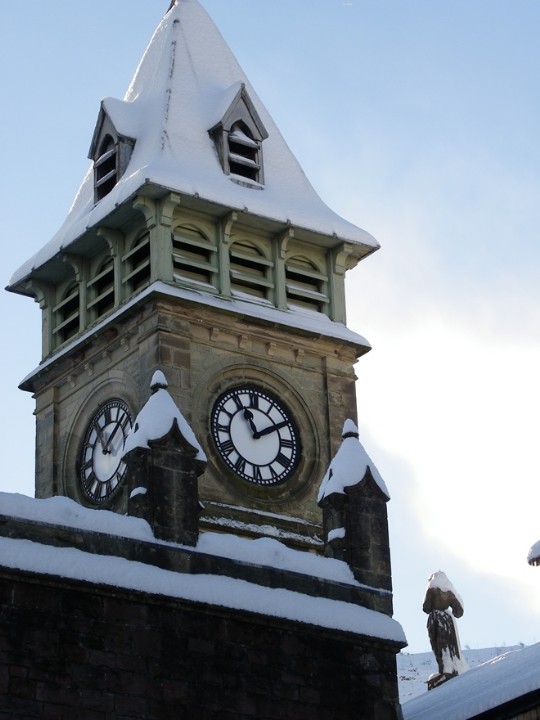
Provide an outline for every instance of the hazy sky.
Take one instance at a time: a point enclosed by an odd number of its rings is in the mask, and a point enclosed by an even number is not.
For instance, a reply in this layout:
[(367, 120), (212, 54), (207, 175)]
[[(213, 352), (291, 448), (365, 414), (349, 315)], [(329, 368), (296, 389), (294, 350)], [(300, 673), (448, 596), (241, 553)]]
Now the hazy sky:
[[(472, 647), (540, 641), (540, 569), (527, 566), (527, 548), (539, 538), (540, 332), (540, 147), (539, 143), (540, 91), (539, 0), (271, 0), (203, 0), (320, 195), (335, 210), (374, 235), (383, 247), (348, 276), (348, 324), (369, 339), (374, 349), (357, 363), (360, 437), (388, 484), (396, 617), (403, 625), (413, 652), (429, 648), (421, 602), (430, 572), (444, 570), (463, 597), (466, 613), (459, 623), (462, 644)], [(87, 154), (102, 96), (122, 97), (151, 34), (168, 6), (168, 0), (100, 0), (74, 3), (63, 0), (3, 0), (0, 5), (1, 92), (3, 97), (1, 203), (4, 286), (14, 271), (57, 232), (88, 166)], [(40, 360), (40, 310), (31, 300), (1, 292), (3, 426), (0, 489), (33, 494), (33, 400), (16, 386)]]

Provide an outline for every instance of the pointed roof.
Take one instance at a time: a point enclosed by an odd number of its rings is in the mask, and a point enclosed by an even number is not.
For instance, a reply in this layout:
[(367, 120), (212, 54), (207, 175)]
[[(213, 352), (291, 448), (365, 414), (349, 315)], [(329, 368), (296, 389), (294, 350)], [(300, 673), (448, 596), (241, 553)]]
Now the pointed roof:
[[(101, 105), (120, 135), (135, 139), (135, 147), (126, 172), (108, 195), (95, 205), (92, 168), (88, 171), (62, 227), (49, 243), (14, 274), (10, 286), (17, 284), (63, 249), (149, 183), (162, 188), (201, 198), (223, 207), (248, 211), (253, 214), (365, 246), (368, 253), (379, 245), (371, 235), (343, 219), (327, 207), (314, 190), (217, 28), (197, 0), (177, 0), (155, 31), (123, 100), (106, 98)], [(260, 189), (247, 188), (234, 182), (223, 172), (209, 131), (222, 120), (243, 86), (255, 112), (269, 135), (264, 144), (264, 187)]]

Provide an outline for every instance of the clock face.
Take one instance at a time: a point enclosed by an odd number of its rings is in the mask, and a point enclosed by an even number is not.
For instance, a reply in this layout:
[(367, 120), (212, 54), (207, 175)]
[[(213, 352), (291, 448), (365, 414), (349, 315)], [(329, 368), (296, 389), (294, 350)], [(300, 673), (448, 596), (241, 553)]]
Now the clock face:
[(132, 425), (131, 416), (127, 405), (119, 399), (113, 399), (102, 405), (89, 424), (81, 451), (79, 479), (81, 488), (85, 497), (94, 504), (100, 504), (111, 498), (120, 486), (125, 476), (127, 468), (122, 459), (125, 439)]
[(300, 459), (300, 445), (298, 432), (289, 412), (276, 397), (267, 392), (254, 387), (242, 387), (228, 390), (218, 398), (213, 408), (211, 420), (211, 431), (218, 453), (222, 459), (236, 475), (254, 484), (266, 486), (276, 485), (285, 482), (294, 472)]

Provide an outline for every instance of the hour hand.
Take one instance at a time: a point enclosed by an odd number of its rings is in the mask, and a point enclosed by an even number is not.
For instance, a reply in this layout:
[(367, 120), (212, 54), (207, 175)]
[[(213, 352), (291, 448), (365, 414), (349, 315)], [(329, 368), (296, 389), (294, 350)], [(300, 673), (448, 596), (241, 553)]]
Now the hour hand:
[(288, 421), (284, 421), (267, 427), (260, 431), (255, 431), (253, 436), (256, 440), (271, 433), (277, 431), (282, 428), (288, 425)]
[(102, 430), (99, 425), (99, 424), (96, 423), (95, 428), (102, 450), (103, 454), (107, 454), (108, 453), (107, 442), (104, 437)]
[(245, 407), (244, 412), (244, 417), (248, 422), (254, 437), (255, 439), (258, 435), (257, 429), (256, 427), (253, 420), (253, 415), (251, 411)]

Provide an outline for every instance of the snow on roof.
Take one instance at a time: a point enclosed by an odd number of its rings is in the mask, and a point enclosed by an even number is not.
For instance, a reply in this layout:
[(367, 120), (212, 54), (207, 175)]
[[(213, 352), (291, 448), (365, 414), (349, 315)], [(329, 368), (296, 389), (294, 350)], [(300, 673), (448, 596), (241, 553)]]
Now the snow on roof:
[[(252, 612), (366, 635), (400, 643), (406, 642), (402, 628), (398, 622), (385, 615), (351, 603), (307, 596), (289, 590), (268, 588), (244, 581), (215, 575), (187, 575), (116, 557), (89, 554), (77, 549), (46, 546), (31, 541), (0, 538), (0, 566), (98, 583)], [(216, 533), (202, 533), (196, 548), (188, 548), (192, 552), (200, 552), (283, 569), (350, 584), (357, 584), (346, 563), (291, 549), (268, 537), (254, 540)], [(35, 500), (26, 496), (0, 493), (0, 512), (16, 517), (100, 532), (167, 545), (174, 544), (155, 540), (147, 522), (139, 518), (122, 516), (111, 511), (87, 509), (64, 497)]]
[[(119, 132), (135, 140), (132, 157), (125, 173), (111, 192), (95, 205), (94, 199), (93, 172), (90, 168), (79, 189), (65, 222), (55, 236), (12, 276), (10, 286), (16, 285), (105, 217), (149, 182), (177, 192), (199, 197), (229, 208), (243, 210), (284, 223), (375, 248), (379, 245), (372, 236), (342, 218), (327, 207), (314, 190), (220, 33), (197, 0), (181, 0), (167, 13), (153, 35), (123, 101), (108, 97), (101, 105), (110, 116)], [(222, 170), (209, 130), (220, 120), (241, 83), (245, 84), (247, 92), (269, 135), (263, 145), (265, 183), (262, 190), (249, 188), (233, 182)]]
[(157, 280), (100, 322), (94, 325), (86, 332), (66, 345), (52, 357), (44, 361), (21, 381), (22, 386), (52, 363), (72, 350), (75, 346), (84, 342), (92, 335), (113, 321), (131, 307), (152, 293), (157, 292), (241, 315), (247, 314), (250, 318), (258, 318), (269, 322), (326, 337), (334, 338), (370, 349), (371, 345), (365, 338), (346, 327), (343, 323), (333, 321), (325, 315), (307, 310), (284, 311), (271, 306), (251, 301), (219, 296), (180, 287), (172, 286)]
[(482, 713), (534, 691), (540, 689), (540, 643), (515, 651), (505, 653), (450, 680), (428, 692), (420, 695), (402, 705), (404, 720), (467, 720)]
[(174, 401), (167, 389), (168, 383), (162, 371), (155, 371), (150, 386), (153, 393), (136, 417), (132, 427), (126, 438), (124, 446), (124, 456), (136, 448), (149, 448), (148, 442), (155, 440), (159, 440), (168, 434), (172, 428), (175, 420), (183, 437), (197, 452), (196, 459), (206, 462), (207, 458), (194, 433)]
[(318, 502), (335, 493), (344, 493), (346, 487), (351, 487), (361, 482), (364, 478), (369, 467), (373, 479), (386, 497), (390, 498), (385, 482), (359, 440), (358, 430), (354, 422), (348, 418), (343, 425), (343, 440), (336, 454), (332, 460), (321, 482), (318, 495)]

